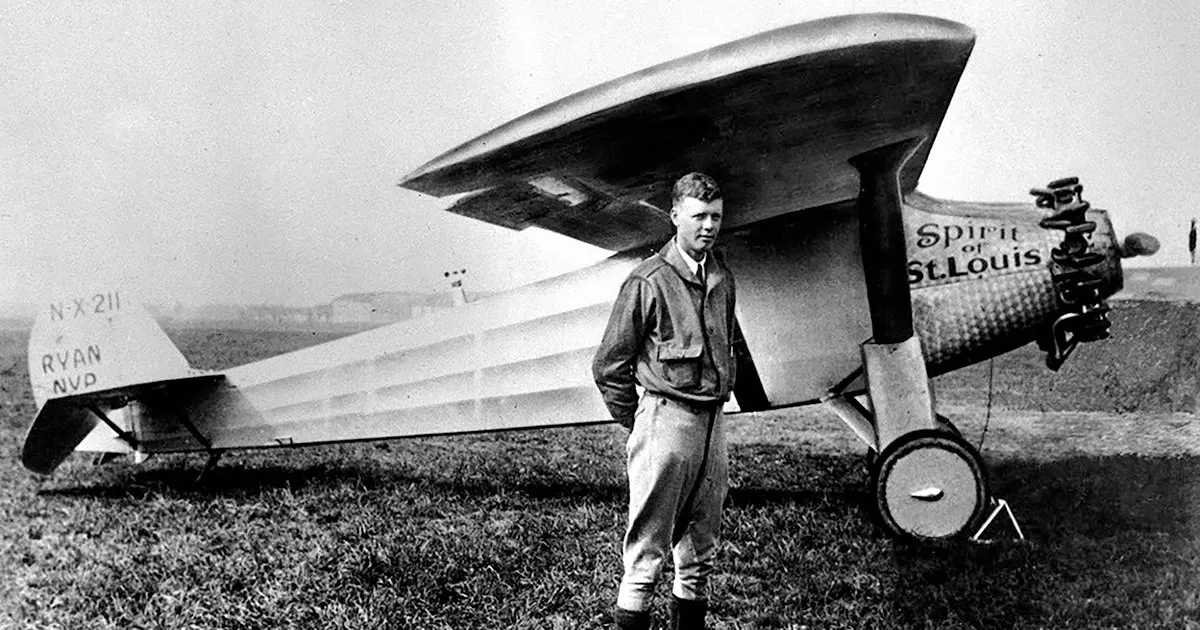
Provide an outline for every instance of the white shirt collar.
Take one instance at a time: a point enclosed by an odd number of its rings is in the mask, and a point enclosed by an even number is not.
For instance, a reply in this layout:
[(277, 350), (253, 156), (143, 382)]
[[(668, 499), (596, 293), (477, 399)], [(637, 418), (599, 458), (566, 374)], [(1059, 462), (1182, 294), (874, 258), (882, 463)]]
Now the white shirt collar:
[(707, 253), (698, 261), (694, 260), (680, 245), (677, 238), (674, 241), (676, 249), (691, 272), (696, 275), (699, 267), (705, 263), (707, 258)]

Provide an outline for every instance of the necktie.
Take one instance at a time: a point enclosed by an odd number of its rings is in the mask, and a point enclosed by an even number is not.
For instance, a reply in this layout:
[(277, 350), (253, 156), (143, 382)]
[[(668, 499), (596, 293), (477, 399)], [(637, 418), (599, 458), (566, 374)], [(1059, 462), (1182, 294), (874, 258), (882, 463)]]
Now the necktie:
[(707, 288), (707, 276), (704, 263), (697, 266), (696, 275), (700, 283), (703, 287)]

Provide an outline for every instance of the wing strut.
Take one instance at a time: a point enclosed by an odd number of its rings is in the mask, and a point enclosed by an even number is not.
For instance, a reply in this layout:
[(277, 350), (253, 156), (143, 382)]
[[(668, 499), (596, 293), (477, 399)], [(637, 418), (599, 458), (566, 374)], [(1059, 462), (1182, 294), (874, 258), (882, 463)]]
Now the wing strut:
[(213, 448), (211, 440), (204, 436), (190, 420), (185, 410), (176, 410), (175, 417), (178, 422), (186, 429), (197, 442), (203, 446), (208, 456), (205, 465), (195, 479), (193, 483), (199, 483), (210, 472), (215, 468), (223, 452), (222, 450)]
[[(861, 346), (873, 416), (877, 453), (871, 472), (876, 508), (886, 528), (899, 536), (924, 540), (943, 540), (968, 534), (987, 506), (987, 487), (983, 463), (977, 451), (934, 413), (933, 397), (919, 335), (915, 335), (907, 267), (908, 250), (905, 241), (899, 171), (924, 139), (916, 136), (857, 155), (849, 161), (860, 173), (860, 189), (857, 201), (863, 264), (873, 333), (873, 338)], [(856, 410), (850, 405), (832, 405), (839, 415), (852, 416)], [(857, 431), (869, 428), (865, 423), (849, 423)]]
[(188, 418), (186, 411), (177, 411), (176, 418), (179, 422), (192, 436), (198, 443), (202, 445), (211, 456), (214, 452), (211, 441), (204, 436)]
[(94, 403), (89, 403), (86, 408), (90, 411), (105, 423), (117, 436), (120, 439), (130, 446), (135, 452), (140, 450), (138, 441), (133, 433), (126, 431), (114, 422)]

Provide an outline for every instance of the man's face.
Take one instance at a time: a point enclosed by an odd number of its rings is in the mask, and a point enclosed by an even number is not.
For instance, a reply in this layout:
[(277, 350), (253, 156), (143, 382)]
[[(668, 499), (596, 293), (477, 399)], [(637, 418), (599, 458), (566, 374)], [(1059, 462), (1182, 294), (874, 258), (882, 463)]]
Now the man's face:
[(707, 202), (690, 197), (685, 197), (672, 207), (671, 218), (677, 230), (676, 235), (679, 246), (695, 260), (700, 260), (712, 249), (721, 227), (723, 212), (723, 199), (717, 199)]

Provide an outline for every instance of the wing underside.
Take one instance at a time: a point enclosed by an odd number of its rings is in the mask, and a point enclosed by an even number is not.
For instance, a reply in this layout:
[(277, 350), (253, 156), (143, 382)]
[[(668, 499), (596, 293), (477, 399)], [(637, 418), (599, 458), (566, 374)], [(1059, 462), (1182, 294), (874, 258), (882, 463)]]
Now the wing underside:
[(775, 30), (648, 69), (567, 97), (508, 123), (433, 160), (402, 180), (403, 187), (440, 196), (467, 193), (450, 211), (514, 229), (537, 226), (615, 251), (665, 240), (672, 232), (667, 213), (670, 182), (691, 169), (706, 171), (721, 181), (728, 211), (727, 227), (738, 227), (783, 214), (845, 201), (858, 193), (858, 176), (846, 160), (864, 151), (915, 136), (926, 140), (901, 175), (905, 193), (915, 186), (974, 42), (969, 28), (940, 19), (910, 15), (874, 14), (837, 17)]

